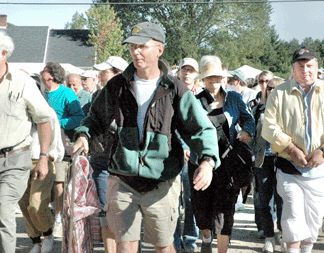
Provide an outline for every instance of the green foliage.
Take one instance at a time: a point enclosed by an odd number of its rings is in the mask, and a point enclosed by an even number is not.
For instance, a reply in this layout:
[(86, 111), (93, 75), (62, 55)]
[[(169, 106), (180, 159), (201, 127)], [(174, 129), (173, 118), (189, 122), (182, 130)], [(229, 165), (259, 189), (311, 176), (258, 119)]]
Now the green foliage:
[[(179, 64), (180, 60), (185, 57), (192, 57), (199, 61), (202, 56), (208, 54), (217, 55), (230, 69), (236, 69), (246, 64), (262, 70), (269, 70), (283, 78), (287, 78), (290, 74), (292, 67), (291, 61), (293, 53), (300, 45), (304, 45), (314, 49), (318, 56), (319, 66), (324, 66), (324, 39), (314, 41), (310, 38), (305, 38), (302, 43), (295, 39), (288, 42), (280, 39), (274, 27), (270, 27), (270, 15), (272, 11), (271, 5), (267, 2), (261, 3), (243, 3), (239, 0), (223, 0), (221, 4), (217, 3), (197, 4), (190, 0), (182, 0), (180, 4), (173, 4), (175, 0), (164, 0), (163, 2), (156, 0), (122, 0), (129, 5), (101, 5), (97, 3), (107, 3), (107, 0), (93, 0), (93, 5), (86, 13), (86, 26), (91, 30), (91, 37), (89, 42), (95, 45), (96, 53), (96, 62), (100, 62), (112, 55), (119, 55), (130, 62), (131, 56), (121, 44), (122, 40), (130, 35), (131, 28), (138, 23), (148, 21), (160, 24), (166, 32), (166, 43), (163, 58), (168, 61), (171, 66)], [(72, 17), (72, 23), (65, 25), (71, 29), (82, 27), (84, 16), (77, 13)], [(154, 2), (157, 4), (139, 5), (147, 2)]]
[(96, 57), (95, 62), (100, 63), (106, 60), (110, 56), (118, 56), (123, 57), (126, 52), (126, 47), (121, 45), (123, 38), (123, 34), (124, 32), (121, 28), (121, 24), (114, 11), (109, 5), (96, 5), (86, 11), (87, 19), (87, 25), (90, 31), (89, 39), (88, 43), (94, 45), (96, 53)]
[[(178, 64), (183, 57), (192, 57), (199, 60), (205, 54), (216, 54), (233, 69), (245, 64), (261, 64), (259, 59), (265, 47), (265, 40), (268, 36), (270, 28), (269, 26), (271, 9), (270, 4), (265, 3), (255, 4), (241, 4), (243, 3), (232, 4), (227, 0), (222, 4), (191, 4), (189, 0), (180, 1), (189, 3), (187, 4), (160, 4), (158, 0), (149, 0), (158, 4), (153, 5), (115, 5), (114, 7), (118, 16), (123, 24), (124, 29), (129, 32), (131, 27), (140, 22), (147, 21), (159, 23), (164, 29), (166, 33), (166, 48), (163, 56), (171, 65)], [(139, 0), (135, 1), (131, 0), (122, 0), (125, 2), (142, 3), (147, 1)], [(164, 2), (175, 2), (172, 0), (165, 0)], [(130, 15), (125, 15), (125, 8), (129, 9), (126, 13)]]
[(87, 21), (83, 14), (79, 14), (77, 11), (72, 17), (72, 20), (70, 24), (70, 22), (66, 23), (64, 29), (72, 29), (70, 30), (79, 29), (84, 29), (87, 23)]

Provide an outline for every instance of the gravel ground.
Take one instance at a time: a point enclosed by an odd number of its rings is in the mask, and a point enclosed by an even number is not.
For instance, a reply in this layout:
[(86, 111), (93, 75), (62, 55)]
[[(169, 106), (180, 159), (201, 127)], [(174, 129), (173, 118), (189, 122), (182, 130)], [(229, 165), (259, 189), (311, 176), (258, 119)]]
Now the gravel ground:
[[(233, 233), (231, 243), (229, 247), (228, 253), (236, 253), (243, 252), (241, 253), (256, 252), (262, 252), (264, 240), (257, 238), (257, 231), (256, 226), (254, 222), (254, 211), (252, 203), (252, 198), (250, 197), (246, 205), (246, 209), (235, 214), (235, 223), (233, 229)], [(32, 247), (31, 241), (28, 237), (26, 231), (23, 218), (21, 214), (16, 214), (17, 226), (17, 242), (16, 253), (28, 253)], [(314, 246), (313, 253), (324, 253), (324, 235), (321, 230), (317, 243)], [(142, 253), (153, 252), (154, 250), (153, 245), (143, 242), (142, 243)], [(53, 252), (61, 252), (61, 240), (56, 238), (54, 244)], [(94, 249), (94, 253), (104, 253), (103, 245), (96, 245)], [(216, 238), (213, 241), (213, 252), (217, 253), (217, 247)], [(197, 242), (198, 247), (195, 252), (200, 252), (201, 238)], [(276, 247), (277, 252), (280, 248), (278, 243)]]

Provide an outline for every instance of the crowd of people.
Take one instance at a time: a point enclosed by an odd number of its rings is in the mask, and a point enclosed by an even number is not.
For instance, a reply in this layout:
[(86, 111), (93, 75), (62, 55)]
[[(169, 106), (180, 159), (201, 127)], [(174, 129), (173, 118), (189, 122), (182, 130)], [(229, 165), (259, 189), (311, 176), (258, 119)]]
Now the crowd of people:
[[(218, 253), (227, 253), (231, 239), (235, 212), (244, 206), (247, 195), (253, 187), (255, 218), (259, 237), (264, 239), (263, 252), (274, 253), (276, 241), (274, 221), (276, 219), (281, 252), (309, 253), (317, 239), (324, 215), (324, 127), (324, 81), (320, 80), (316, 53), (311, 48), (299, 47), (292, 57), (292, 76), (285, 81), (266, 69), (251, 81), (240, 69), (230, 71), (217, 55), (204, 55), (199, 61), (188, 57), (182, 59), (176, 70), (172, 72), (167, 62), (161, 60), (165, 44), (165, 33), (159, 25), (145, 21), (133, 27), (131, 35), (122, 42), (127, 45), (132, 61), (129, 65), (122, 57), (112, 56), (80, 74), (66, 72), (59, 63), (48, 62), (39, 74), (30, 76), (22, 71), (11, 69), (6, 61), (15, 48), (9, 35), (0, 32), (0, 252), (15, 253), (16, 237), (15, 209), (18, 202), (22, 212), (28, 233), (33, 245), (31, 253), (52, 252), (54, 237), (62, 237), (63, 231), (62, 220), (63, 190), (73, 157), (81, 149), (88, 155), (101, 207), (99, 217), (105, 252), (138, 252), (142, 229), (144, 233), (143, 240), (154, 245), (156, 252), (195, 252), (197, 238), (202, 234), (201, 253), (211, 253), (213, 237), (217, 240)], [(255, 158), (253, 183), (243, 188), (232, 183), (233, 163), (226, 158), (229, 148), (242, 143), (252, 148)], [(180, 209), (181, 204), (185, 209), (183, 225)], [(52, 201), (54, 208), (54, 217), (49, 206)]]

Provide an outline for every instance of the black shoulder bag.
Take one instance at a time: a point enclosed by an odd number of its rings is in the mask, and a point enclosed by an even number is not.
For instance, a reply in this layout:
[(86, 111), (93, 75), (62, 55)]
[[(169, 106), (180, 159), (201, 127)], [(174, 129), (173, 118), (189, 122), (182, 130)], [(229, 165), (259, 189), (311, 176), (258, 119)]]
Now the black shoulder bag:
[[(210, 120), (216, 128), (218, 137), (218, 140), (222, 139), (224, 143), (220, 144), (223, 145), (225, 144), (226, 148), (220, 148), (220, 150), (225, 150), (220, 156), (222, 163), (225, 165), (227, 174), (230, 180), (229, 187), (239, 189), (244, 187), (250, 185), (253, 179), (253, 170), (255, 158), (252, 149), (246, 144), (242, 142), (237, 139), (233, 146), (232, 146), (225, 133), (222, 126), (218, 122), (215, 117), (209, 117)], [(209, 114), (212, 110), (205, 97), (199, 97), (203, 106)]]

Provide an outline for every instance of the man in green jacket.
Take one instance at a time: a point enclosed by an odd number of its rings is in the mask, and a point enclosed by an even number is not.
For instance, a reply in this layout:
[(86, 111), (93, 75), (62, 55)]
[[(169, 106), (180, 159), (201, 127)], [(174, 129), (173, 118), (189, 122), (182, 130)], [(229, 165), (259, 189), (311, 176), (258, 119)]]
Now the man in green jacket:
[(108, 224), (115, 237), (118, 252), (136, 252), (140, 238), (141, 222), (143, 217), (144, 231), (144, 240), (154, 245), (157, 252), (174, 252), (173, 237), (177, 221), (180, 189), (180, 180), (179, 175), (184, 162), (184, 153), (176, 133), (177, 130), (183, 139), (197, 156), (197, 162), (200, 166), (196, 170), (193, 183), (196, 190), (205, 190), (211, 182), (213, 170), (219, 166), (218, 148), (216, 131), (192, 93), (184, 84), (168, 75), (166, 67), (159, 59), (164, 52), (165, 35), (161, 27), (153, 23), (145, 22), (137, 25), (133, 28), (131, 36), (122, 43), (127, 43), (133, 61), (122, 74), (116, 76), (109, 81), (92, 105), (89, 115), (81, 124), (76, 133), (77, 140), (73, 148), (74, 155), (81, 147), (88, 153), (88, 142), (92, 138), (112, 131), (112, 125), (117, 125), (111, 147), (106, 152), (112, 153), (108, 169), (110, 174), (107, 179), (107, 202), (106, 207)]

